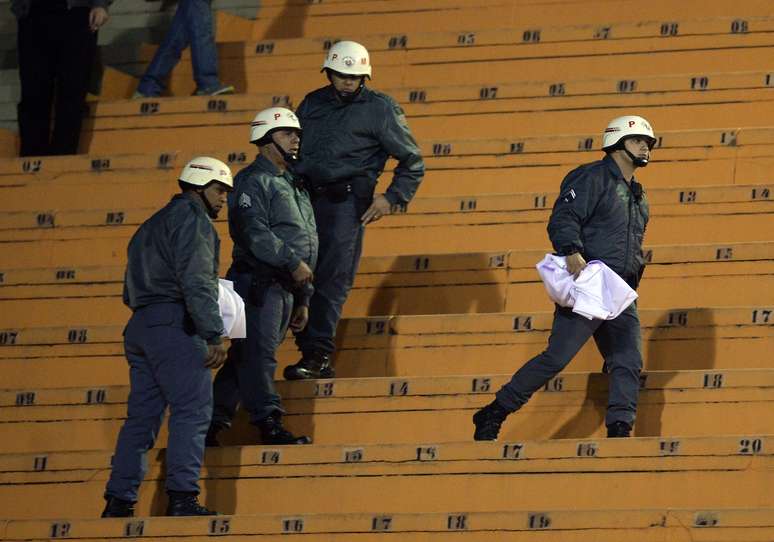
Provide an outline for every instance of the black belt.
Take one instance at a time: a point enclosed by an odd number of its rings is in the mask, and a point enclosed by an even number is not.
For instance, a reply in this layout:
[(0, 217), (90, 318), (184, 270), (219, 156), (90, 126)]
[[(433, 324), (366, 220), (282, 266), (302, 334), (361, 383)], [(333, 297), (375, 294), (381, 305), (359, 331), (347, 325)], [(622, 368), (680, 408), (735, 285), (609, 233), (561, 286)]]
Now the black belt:
[(260, 268), (254, 267), (243, 261), (233, 262), (232, 267), (235, 272), (242, 274), (250, 274), (257, 285), (262, 284), (277, 283), (285, 289), (292, 292), (297, 288), (291, 276), (284, 274), (280, 271), (270, 270), (267, 265)]
[(353, 193), (353, 183), (349, 180), (345, 181), (331, 182), (326, 183), (312, 184), (312, 192), (316, 194), (323, 195), (331, 193), (339, 194), (346, 193)]

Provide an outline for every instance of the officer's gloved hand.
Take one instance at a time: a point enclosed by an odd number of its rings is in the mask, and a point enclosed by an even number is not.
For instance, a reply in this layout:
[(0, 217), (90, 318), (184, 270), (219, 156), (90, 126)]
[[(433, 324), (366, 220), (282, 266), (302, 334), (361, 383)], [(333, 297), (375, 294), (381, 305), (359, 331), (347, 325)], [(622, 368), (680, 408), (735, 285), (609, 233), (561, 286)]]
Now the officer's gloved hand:
[(207, 344), (208, 354), (205, 363), (205, 367), (213, 369), (219, 368), (226, 361), (228, 349), (225, 344), (221, 343), (221, 344)]

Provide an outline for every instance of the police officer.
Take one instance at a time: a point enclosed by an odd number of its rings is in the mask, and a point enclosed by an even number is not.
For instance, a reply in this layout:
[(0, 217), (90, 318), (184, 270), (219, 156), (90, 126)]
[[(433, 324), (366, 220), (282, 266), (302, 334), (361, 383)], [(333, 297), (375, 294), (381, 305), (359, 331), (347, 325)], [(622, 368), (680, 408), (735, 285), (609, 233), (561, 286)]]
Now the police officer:
[[(308, 94), (299, 106), (297, 113), (304, 128), (304, 138), (296, 171), (304, 176), (311, 189), (320, 242), (320, 256), (315, 278), (315, 292), (310, 304), (310, 320), (306, 329), (295, 337), (302, 356), (301, 361), (284, 369), (286, 379), (329, 378), (335, 375), (330, 363), (336, 328), (359, 263), (365, 226), (390, 213), (393, 207), (407, 204), (413, 197), (424, 175), (424, 164), (403, 112), (391, 97), (366, 87), (365, 81), (372, 73), (368, 51), (360, 44), (350, 41), (340, 41), (330, 48), (322, 68), (331, 84)], [(398, 160), (392, 181), (385, 193), (374, 196), (375, 186), (389, 156)]]
[(217, 446), (217, 433), (230, 425), (240, 399), (242, 406), (248, 413), (250, 422), (258, 427), (264, 444), (306, 444), (312, 441), (306, 436), (296, 437), (283, 427), (281, 400), (274, 387), (274, 375), (277, 364), (275, 354), (289, 327), (295, 332), (302, 331), (309, 318), (309, 301), (313, 291), (312, 278), (317, 261), (318, 241), (313, 211), (308, 194), (303, 185), (287, 168), (298, 154), (302, 127), (293, 112), (284, 108), (275, 107), (259, 112), (252, 123), (250, 141), (258, 146), (260, 153), (254, 162), (239, 172), (235, 179), (235, 192), (229, 196), (229, 230), (234, 243), (232, 265), (227, 276), (246, 302), (247, 338), (234, 341), (226, 363), (216, 376), (214, 384), (215, 405), (212, 425), (208, 435), (208, 445)]
[(210, 369), (218, 367), (226, 360), (226, 349), (222, 342), (223, 326), (218, 303), (219, 238), (211, 222), (222, 208), (233, 183), (229, 167), (215, 158), (197, 157), (185, 166), (179, 178), (182, 193), (175, 195), (167, 205), (142, 224), (129, 243), (123, 298), (133, 312), (124, 332), (124, 346), (130, 369), (130, 390), (126, 420), (118, 436), (111, 474), (105, 490), (106, 505), (102, 517), (124, 517), (133, 515), (138, 489), (146, 471), (145, 453), (154, 445), (167, 405), (170, 410), (166, 464), (167, 516), (215, 515), (198, 503), (198, 482), (204, 451), (204, 443), (212, 412), (212, 383)]
[[(603, 135), (604, 159), (580, 167), (570, 172), (563, 181), (548, 224), (548, 233), (556, 253), (566, 257), (568, 271), (577, 276), (590, 260), (601, 260), (626, 281), (635, 290), (645, 268), (642, 245), (649, 214), (647, 201), (641, 185), (634, 178), (634, 170), (647, 166), (652, 148), (656, 142), (652, 128), (646, 120), (637, 116), (623, 116), (611, 121)], [(610, 384), (606, 421), (608, 437), (629, 437), (635, 419), (642, 364), (640, 326), (636, 304), (632, 304), (614, 320), (589, 320), (567, 308), (557, 306), (547, 349), (529, 361), (497, 392), (495, 400), (474, 414), (475, 440), (495, 440), (505, 417), (523, 406), (535, 391), (543, 386), (566, 366), (592, 335), (604, 361)]]

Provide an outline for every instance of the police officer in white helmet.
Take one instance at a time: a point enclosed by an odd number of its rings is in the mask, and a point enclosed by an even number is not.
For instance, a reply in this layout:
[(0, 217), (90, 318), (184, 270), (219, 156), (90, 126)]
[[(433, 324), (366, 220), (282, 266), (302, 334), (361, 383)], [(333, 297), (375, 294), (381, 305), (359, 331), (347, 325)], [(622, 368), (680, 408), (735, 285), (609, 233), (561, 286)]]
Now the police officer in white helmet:
[[(315, 275), (315, 293), (311, 301), (309, 326), (295, 337), (302, 357), (299, 362), (286, 368), (283, 376), (289, 379), (329, 378), (334, 376), (332, 361), (335, 332), (359, 263), (365, 226), (391, 213), (393, 207), (406, 205), (413, 197), (424, 175), (424, 163), (401, 108), (391, 97), (366, 87), (366, 79), (371, 79), (372, 69), (368, 52), (361, 44), (351, 41), (342, 41), (333, 45), (327, 53), (322, 68), (331, 84), (308, 94), (296, 111), (304, 127), (304, 139), (295, 170), (304, 177), (312, 193), (320, 241), (320, 258)], [(376, 184), (389, 157), (395, 158), (398, 163), (391, 181), (383, 193), (375, 195)]]
[[(587, 261), (600, 260), (624, 279), (632, 289), (636, 289), (645, 267), (642, 244), (649, 213), (646, 197), (641, 185), (634, 178), (634, 170), (648, 165), (656, 139), (649, 123), (640, 116), (624, 116), (611, 120), (603, 135), (603, 149), (607, 155), (601, 160), (582, 166), (570, 172), (563, 181), (548, 224), (548, 232), (556, 254), (566, 257), (568, 271), (577, 276), (585, 267)], [(589, 338), (593, 337), (604, 360), (604, 367), (609, 376), (609, 393), (606, 419), (607, 435), (612, 438), (629, 436), (635, 421), (642, 362), (639, 318), (635, 302), (613, 320), (589, 320), (568, 308), (556, 306), (553, 325), (547, 349), (524, 364), (497, 393), (495, 400), (475, 413), (473, 420), (475, 427), (474, 440), (495, 440), (506, 417), (523, 406), (535, 391), (542, 387), (568, 364)]]
[(105, 490), (106, 505), (102, 517), (128, 517), (133, 515), (139, 487), (147, 470), (145, 455), (153, 446), (168, 406), (170, 414), (166, 457), (166, 488), (169, 498), (167, 516), (215, 515), (197, 502), (198, 480), (204, 452), (205, 436), (212, 414), (212, 382), (210, 369), (219, 367), (226, 360), (226, 349), (221, 338), (224, 331), (218, 303), (219, 238), (211, 222), (223, 207), (233, 184), (230, 168), (219, 160), (209, 157), (196, 157), (185, 166), (179, 178), (181, 193), (139, 227), (128, 245), (123, 301), (133, 312), (124, 332), (124, 349), (130, 368), (130, 388), (126, 419), (118, 436), (110, 477)]
[(274, 386), (276, 351), (290, 327), (295, 333), (303, 330), (308, 320), (313, 274), (316, 265), (318, 241), (313, 209), (306, 189), (290, 169), (298, 152), (302, 130), (296, 115), (286, 108), (274, 107), (259, 112), (251, 124), (250, 141), (258, 146), (260, 153), (252, 164), (241, 170), (235, 177), (235, 190), (229, 197), (229, 231), (234, 242), (231, 267), (227, 275), (246, 304), (247, 338), (233, 340), (228, 359), (214, 379), (214, 412), (206, 443), (211, 446), (218, 446), (217, 433), (230, 426), (238, 404), (247, 412), (251, 424), (258, 427), (263, 444), (306, 444), (312, 442), (307, 436), (295, 436), (283, 427), (281, 399)]

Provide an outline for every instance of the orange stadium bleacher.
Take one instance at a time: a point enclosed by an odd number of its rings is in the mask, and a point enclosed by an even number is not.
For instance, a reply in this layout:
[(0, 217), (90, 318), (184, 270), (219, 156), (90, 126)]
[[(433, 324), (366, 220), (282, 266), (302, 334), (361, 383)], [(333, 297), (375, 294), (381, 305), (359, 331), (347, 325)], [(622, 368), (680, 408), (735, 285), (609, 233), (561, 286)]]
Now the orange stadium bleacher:
[[(239, 89), (235, 96), (194, 97), (188, 53), (171, 75), (168, 97), (129, 100), (137, 80), (120, 66), (107, 66), (102, 95), (90, 101), (78, 156), (15, 158), (16, 134), (0, 130), (0, 538), (7, 541), (135, 538), (193, 542), (223, 535), (238, 540), (372, 541), (407, 540), (614, 542), (622, 540), (760, 542), (774, 540), (774, 359), (774, 228), (772, 168), (774, 164), (774, 17), (769, 0), (653, 2), (598, 0), (377, 0), (265, 0), (250, 20), (221, 9), (216, 15), (221, 76)], [(279, 382), (289, 429), (314, 436), (315, 444), (302, 447), (262, 446), (242, 413), (223, 436), (224, 448), (208, 450), (202, 475), (202, 502), (225, 515), (212, 518), (163, 518), (165, 429), (152, 452), (135, 519), (98, 519), (115, 439), (126, 413), (128, 378), (121, 333), (130, 311), (120, 301), (127, 242), (135, 229), (177, 190), (176, 174), (193, 155), (212, 154), (238, 169), (254, 159), (246, 130), (256, 111), (270, 105), (296, 106), (306, 93), (326, 83), (319, 70), (326, 48), (343, 38), (361, 41), (373, 53), (373, 85), (399, 101), (426, 159), (427, 175), (414, 201), (368, 228), (364, 254), (338, 333), (337, 380)], [(631, 112), (650, 119), (659, 138), (650, 167), (637, 171), (652, 206), (644, 247), (649, 264), (639, 291), (644, 360), (638, 417), (633, 439), (604, 439), (607, 386), (600, 355), (592, 344), (505, 424), (499, 442), (473, 442), (471, 417), (524, 361), (542, 350), (550, 333), (552, 308), (533, 266), (550, 250), (545, 224), (565, 173), (600, 157), (601, 131), (611, 118)], [(222, 241), (221, 272), (229, 267), (231, 244), (223, 216), (215, 224)], [(299, 359), (290, 335), (278, 352), (279, 370)], [(156, 46), (146, 43), (135, 53), (147, 64)], [(389, 162), (379, 187), (389, 184), (393, 162)]]

